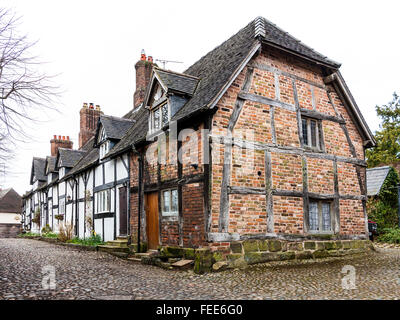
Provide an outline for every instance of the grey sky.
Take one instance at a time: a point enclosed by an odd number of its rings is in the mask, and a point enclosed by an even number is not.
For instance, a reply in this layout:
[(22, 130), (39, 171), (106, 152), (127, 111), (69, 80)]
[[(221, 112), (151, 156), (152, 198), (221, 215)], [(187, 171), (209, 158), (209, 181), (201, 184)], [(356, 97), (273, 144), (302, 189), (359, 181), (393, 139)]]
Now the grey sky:
[(41, 60), (50, 62), (42, 67), (51, 74), (60, 74), (56, 81), (64, 91), (59, 107), (60, 113), (54, 112), (39, 116), (46, 122), (36, 124), (29, 128), (33, 140), (28, 144), (19, 145), (13, 164), (14, 172), (0, 178), (0, 187), (13, 187), (21, 194), (30, 189), (29, 180), (32, 156), (44, 157), (50, 153), (50, 140), (53, 135), (69, 135), (74, 142), (74, 146), (78, 147), (79, 111), (84, 101), (99, 104), (106, 114), (121, 116), (131, 109), (135, 84), (134, 64), (139, 59), (141, 48), (154, 58), (181, 61), (185, 64), (167, 64), (168, 69), (182, 71), (258, 16), (263, 16), (311, 47), (332, 59), (342, 63), (342, 73), (368, 123), (373, 131), (377, 130), (380, 122), (375, 113), (375, 105), (387, 103), (395, 90), (399, 91), (400, 57), (400, 44), (398, 40), (400, 3), (396, 1), (293, 1), (286, 0), (274, 1), (154, 1), (88, 1), (2, 0), (0, 5), (13, 9), (18, 16), (22, 16), (21, 33), (27, 33), (31, 40), (39, 40), (35, 49)]

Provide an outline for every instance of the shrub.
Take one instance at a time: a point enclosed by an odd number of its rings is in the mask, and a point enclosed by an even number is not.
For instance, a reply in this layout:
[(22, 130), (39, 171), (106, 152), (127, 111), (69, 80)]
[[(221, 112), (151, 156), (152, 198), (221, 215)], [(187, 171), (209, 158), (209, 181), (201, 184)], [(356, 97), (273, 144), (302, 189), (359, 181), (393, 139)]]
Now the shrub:
[(31, 232), (27, 232), (25, 233), (19, 234), (18, 237), (38, 237), (41, 235), (36, 233)]
[(58, 238), (58, 234), (51, 232), (43, 234), (43, 237), (48, 238)]
[(377, 238), (378, 243), (379, 242), (390, 243), (396, 244), (400, 244), (400, 229), (398, 228), (387, 228), (382, 230), (383, 233)]
[(92, 235), (91, 237), (84, 239), (77, 238), (77, 237), (72, 239), (66, 242), (73, 243), (88, 246), (96, 246), (104, 243), (99, 235)]
[(37, 208), (34, 213), (34, 217), (32, 218), (32, 222), (37, 224), (40, 225), (40, 210), (41, 209)]
[(73, 225), (68, 223), (64, 223), (66, 224), (60, 224), (59, 229), (58, 239), (62, 242), (67, 242), (67, 241), (72, 239), (73, 237)]
[(42, 228), (41, 232), (44, 234), (48, 234), (48, 233), (52, 232), (52, 230), (50, 226), (48, 225), (50, 224), (46, 224), (46, 226)]
[(367, 206), (368, 218), (377, 223), (379, 233), (383, 233), (384, 229), (392, 228), (396, 228), (398, 224), (398, 200), (397, 189), (396, 187), (399, 182), (399, 177), (395, 169), (391, 168), (386, 179), (383, 184), (380, 191), (379, 195), (373, 198), (369, 198), (367, 202)]
[(64, 219), (64, 215), (60, 214), (59, 215), (55, 215), (54, 218), (58, 221), (63, 221)]

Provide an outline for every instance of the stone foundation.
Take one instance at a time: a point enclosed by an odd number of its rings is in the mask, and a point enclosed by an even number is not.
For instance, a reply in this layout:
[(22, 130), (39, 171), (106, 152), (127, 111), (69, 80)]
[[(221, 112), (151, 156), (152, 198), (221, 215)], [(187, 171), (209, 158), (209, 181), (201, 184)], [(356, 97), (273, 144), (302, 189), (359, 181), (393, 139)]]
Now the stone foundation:
[(245, 268), (254, 264), (278, 261), (318, 259), (332, 257), (339, 257), (366, 252), (373, 249), (372, 242), (365, 240), (343, 240), (321, 241), (303, 241), (293, 242), (282, 240), (247, 240), (243, 241), (231, 242), (228, 247), (224, 247), (224, 251), (213, 251), (208, 248), (194, 249), (190, 248), (170, 247), (164, 247), (160, 248), (160, 255), (170, 258), (182, 258), (194, 260), (194, 271), (199, 274), (208, 272), (219, 271), (236, 268)]

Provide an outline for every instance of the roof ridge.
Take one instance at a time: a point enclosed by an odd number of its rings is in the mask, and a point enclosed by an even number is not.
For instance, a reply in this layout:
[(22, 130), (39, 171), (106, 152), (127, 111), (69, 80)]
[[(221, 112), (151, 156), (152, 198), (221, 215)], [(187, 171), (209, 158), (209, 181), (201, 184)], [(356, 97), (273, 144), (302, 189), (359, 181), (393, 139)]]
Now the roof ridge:
[(135, 122), (135, 120), (125, 118), (121, 117), (114, 116), (108, 115), (101, 115), (100, 118), (102, 117), (105, 118), (103, 117), (109, 118), (120, 121), (133, 122)]
[(72, 151), (70, 152), (75, 152), (86, 153), (86, 151), (77, 149), (62, 148), (58, 148), (58, 150), (64, 150), (69, 152)]
[[(269, 24), (276, 28), (276, 29), (290, 37), (295, 41), (316, 54), (320, 55), (321, 57), (322, 58), (334, 64), (339, 65), (340, 65), (340, 63), (331, 59), (327, 56), (323, 54), (311, 47), (306, 44), (294, 36), (290, 33), (284, 30), (277, 25), (271, 21), (262, 16), (257, 16), (252, 22), (256, 25), (254, 27), (255, 37), (260, 36), (262, 32), (261, 28), (263, 28), (264, 34), (263, 32), (263, 36), (265, 39), (267, 33), (266, 32), (266, 28), (265, 23)], [(270, 40), (264, 39), (268, 41)]]
[(157, 71), (165, 72), (174, 74), (187, 77), (192, 78), (196, 80), (200, 80), (200, 78), (195, 76), (184, 73), (171, 70), (163, 69), (158, 67), (154, 67), (154, 70)]
[(375, 170), (380, 170), (393, 168), (390, 166), (384, 166), (382, 167), (376, 167), (372, 168), (368, 168), (366, 169), (370, 171)]

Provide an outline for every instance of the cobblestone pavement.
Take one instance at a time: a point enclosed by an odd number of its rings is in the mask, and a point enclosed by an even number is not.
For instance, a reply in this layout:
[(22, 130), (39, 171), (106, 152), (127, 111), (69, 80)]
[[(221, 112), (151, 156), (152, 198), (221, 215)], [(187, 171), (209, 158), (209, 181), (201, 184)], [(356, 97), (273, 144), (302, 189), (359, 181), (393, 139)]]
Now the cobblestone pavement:
[[(196, 276), (192, 271), (168, 271), (152, 266), (148, 266), (126, 261), (104, 253), (80, 251), (39, 241), (26, 239), (0, 239), (0, 300), (5, 299), (219, 299), (373, 299), (398, 299), (400, 295), (400, 249), (380, 249), (376, 252), (349, 258), (333, 258), (314, 262), (265, 264), (252, 267), (244, 271), (238, 270)], [(356, 290), (342, 290), (342, 268), (347, 265), (354, 266), (356, 273)], [(56, 286), (55, 290), (42, 290), (42, 266), (55, 266)]]

